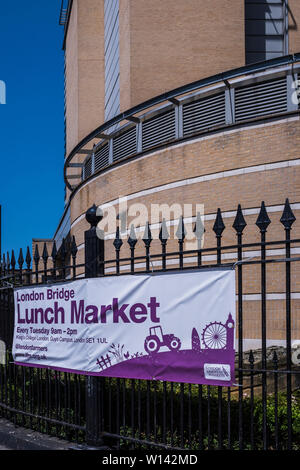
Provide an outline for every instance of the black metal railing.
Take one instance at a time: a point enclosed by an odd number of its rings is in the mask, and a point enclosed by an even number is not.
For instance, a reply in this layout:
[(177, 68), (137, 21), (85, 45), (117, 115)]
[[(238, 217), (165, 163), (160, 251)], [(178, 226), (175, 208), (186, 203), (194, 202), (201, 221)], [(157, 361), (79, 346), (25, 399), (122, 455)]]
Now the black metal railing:
[[(185, 232), (183, 218), (179, 221), (178, 239), (171, 242), (179, 244), (177, 250), (169, 250), (170, 236), (162, 225), (159, 237), (159, 249), (153, 250), (151, 228), (148, 223), (142, 239), (138, 240), (133, 226), (127, 239), (122, 239), (118, 228), (113, 244), (115, 256), (108, 260), (104, 255), (104, 241), (97, 238), (96, 226), (100, 219), (96, 214), (96, 205), (88, 210), (86, 217), (91, 226), (85, 233), (85, 259), (79, 264), (79, 255), (74, 236), (69, 244), (64, 240), (58, 251), (54, 242), (50, 252), (45, 243), (42, 253), (35, 247), (32, 261), (29, 248), (25, 258), (21, 249), (17, 261), (14, 253), (2, 257), (0, 285), (0, 338), (7, 346), (6, 362), (0, 366), (0, 415), (19, 425), (84, 444), (122, 449), (168, 448), (173, 449), (300, 449), (300, 367), (292, 362), (292, 342), (300, 333), (295, 321), (299, 315), (292, 287), (295, 283), (297, 255), (300, 239), (291, 238), (291, 229), (296, 219), (287, 200), (281, 218), (276, 222), (278, 239), (269, 241), (267, 231), (271, 222), (263, 202), (256, 221), (257, 231), (256, 240), (249, 243), (244, 242), (247, 223), (239, 204), (231, 230), (235, 243), (222, 245), (222, 236), (226, 227), (219, 209), (212, 229), (217, 240), (214, 246), (203, 248), (200, 243), (203, 231), (196, 225), (202, 221), (197, 220), (194, 230), (199, 243), (197, 250), (184, 250)], [(112, 378), (86, 377), (77, 374), (21, 366), (13, 363), (11, 352), (14, 318), (13, 287), (59, 282), (84, 276), (94, 277), (129, 273), (141, 272), (156, 270), (186, 269), (186, 262), (193, 255), (195, 262), (188, 264), (188, 269), (234, 264), (236, 270), (237, 302), (236, 385), (232, 387), (221, 387), (154, 381)], [(257, 278), (259, 299), (256, 309), (252, 312), (251, 321), (258, 320), (261, 349), (244, 350), (244, 341), (248, 335), (245, 319), (248, 301), (243, 296), (250, 291), (248, 284), (253, 277)], [(270, 322), (275, 300), (270, 300), (270, 283), (275, 280), (283, 298), (280, 328), (284, 346), (269, 345), (273, 326)], [(216, 263), (203, 262), (205, 254), (215, 254)], [(225, 253), (235, 253), (235, 260), (230, 263), (224, 261)], [(247, 252), (255, 247), (260, 255), (251, 260)], [(127, 243), (130, 256), (121, 257)], [(268, 254), (270, 250), (280, 250), (278, 256)], [(278, 278), (278, 265), (284, 268)], [(145, 253), (136, 255), (139, 247)]]

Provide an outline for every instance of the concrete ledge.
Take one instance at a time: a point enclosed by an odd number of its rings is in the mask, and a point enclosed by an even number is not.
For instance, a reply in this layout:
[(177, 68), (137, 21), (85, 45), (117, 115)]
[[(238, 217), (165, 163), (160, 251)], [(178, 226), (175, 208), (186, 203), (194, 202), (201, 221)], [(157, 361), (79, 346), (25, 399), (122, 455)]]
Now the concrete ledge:
[(29, 429), (16, 426), (12, 423), (4, 419), (0, 418), (0, 444), (5, 446), (13, 450), (67, 450), (74, 448), (74, 444), (67, 441), (36, 432)]

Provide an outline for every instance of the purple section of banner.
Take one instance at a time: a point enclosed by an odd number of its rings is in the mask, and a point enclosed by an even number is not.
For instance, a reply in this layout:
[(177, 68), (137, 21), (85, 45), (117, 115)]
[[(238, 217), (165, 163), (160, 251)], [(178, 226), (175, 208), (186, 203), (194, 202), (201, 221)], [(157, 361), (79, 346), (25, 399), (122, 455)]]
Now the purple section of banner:
[[(51, 367), (52, 370), (74, 373), (85, 375), (122, 378), (142, 379), (149, 380), (161, 380), (173, 382), (227, 386), (233, 385), (235, 381), (234, 372), (234, 361), (235, 357), (234, 350), (218, 350), (204, 351), (196, 353), (191, 350), (184, 350), (176, 353), (170, 352), (165, 352), (149, 356), (145, 356), (124, 361), (98, 372), (91, 372), (58, 367)], [(15, 362), (17, 365), (40, 368), (48, 368), (50, 367), (35, 363), (29, 363)], [(205, 377), (205, 368), (209, 373), (209, 378)]]

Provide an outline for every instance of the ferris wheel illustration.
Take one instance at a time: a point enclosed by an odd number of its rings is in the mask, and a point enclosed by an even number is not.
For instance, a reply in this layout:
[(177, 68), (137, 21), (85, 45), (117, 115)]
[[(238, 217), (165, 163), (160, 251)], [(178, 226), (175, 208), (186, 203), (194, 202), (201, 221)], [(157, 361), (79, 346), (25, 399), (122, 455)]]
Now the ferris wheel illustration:
[(226, 325), (220, 322), (212, 322), (207, 325), (204, 329), (202, 335), (202, 340), (206, 348), (211, 349), (225, 349), (227, 345), (227, 330)]

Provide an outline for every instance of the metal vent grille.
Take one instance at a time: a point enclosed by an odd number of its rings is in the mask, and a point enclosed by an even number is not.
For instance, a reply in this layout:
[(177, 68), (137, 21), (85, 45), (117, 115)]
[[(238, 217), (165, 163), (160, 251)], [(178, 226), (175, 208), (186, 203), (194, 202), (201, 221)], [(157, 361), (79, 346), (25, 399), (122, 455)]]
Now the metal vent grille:
[(176, 137), (175, 130), (175, 113), (174, 109), (173, 109), (163, 114), (155, 117), (148, 120), (144, 121), (142, 129), (142, 144), (143, 150), (168, 141)]
[(136, 141), (136, 127), (133, 127), (117, 137), (113, 139), (113, 160), (116, 161), (120, 160), (126, 157), (135, 153), (137, 148)]
[(105, 143), (99, 150), (99, 151), (95, 153), (95, 171), (97, 171), (105, 167), (109, 164), (109, 147), (108, 143)]
[(263, 115), (267, 115), (287, 111), (287, 93), (286, 76), (275, 80), (271, 80), (267, 82), (254, 84), (249, 86), (240, 87), (235, 90), (235, 120), (238, 121), (249, 119)]
[(91, 172), (92, 168), (92, 161), (90, 157), (85, 163), (84, 166), (84, 175), (85, 179), (89, 177), (90, 175), (91, 177), (92, 170)]
[(183, 135), (191, 134), (204, 129), (220, 125), (225, 124), (225, 93), (223, 92), (216, 95), (207, 97), (187, 104), (183, 106)]

